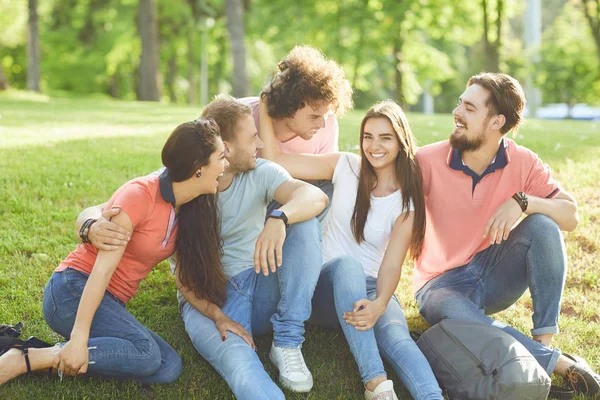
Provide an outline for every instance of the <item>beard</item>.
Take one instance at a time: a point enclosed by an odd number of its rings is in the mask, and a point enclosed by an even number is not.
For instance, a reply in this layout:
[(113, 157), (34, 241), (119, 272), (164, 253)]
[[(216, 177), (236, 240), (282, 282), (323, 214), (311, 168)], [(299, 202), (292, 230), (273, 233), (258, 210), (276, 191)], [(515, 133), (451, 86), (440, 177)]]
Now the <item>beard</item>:
[(480, 132), (474, 139), (470, 139), (463, 134), (458, 134), (454, 132), (450, 136), (449, 141), (452, 147), (460, 152), (469, 152), (478, 150), (485, 142), (483, 132)]

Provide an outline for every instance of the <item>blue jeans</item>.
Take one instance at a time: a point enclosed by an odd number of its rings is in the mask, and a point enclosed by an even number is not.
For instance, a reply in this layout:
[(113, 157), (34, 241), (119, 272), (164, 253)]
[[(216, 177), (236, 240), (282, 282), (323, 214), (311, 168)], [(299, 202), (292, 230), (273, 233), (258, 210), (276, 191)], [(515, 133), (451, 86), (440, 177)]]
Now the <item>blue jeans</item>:
[(505, 309), (516, 302), (529, 287), (534, 309), (532, 335), (551, 334), (558, 333), (558, 319), (567, 266), (566, 252), (560, 229), (552, 219), (542, 214), (532, 214), (524, 219), (510, 234), (509, 238), (500, 244), (494, 245), (476, 255), (471, 262), (466, 265), (450, 270), (431, 280), (417, 292), (416, 297), (422, 316), (432, 325), (445, 318), (468, 320), (495, 326), (508, 333), (525, 346), (550, 376), (553, 372), (561, 351), (546, 347), (513, 328), (493, 319), (489, 315)]
[(329, 261), (324, 266), (313, 299), (313, 313), (310, 322), (321, 327), (342, 328), (352, 353), (358, 365), (363, 384), (378, 376), (386, 376), (381, 357), (391, 364), (401, 381), (415, 399), (443, 399), (440, 388), (426, 359), (410, 336), (406, 320), (397, 298), (393, 296), (384, 313), (378, 320), (371, 331), (358, 331), (343, 320), (343, 313), (352, 310), (355, 302), (363, 298), (376, 299), (376, 278), (365, 277), (362, 265), (355, 257), (343, 256)]
[[(329, 198), (329, 202), (325, 209), (316, 217), (322, 224), (331, 204), (332, 197), (334, 188), (331, 180), (310, 180), (305, 182), (307, 182), (317, 187), (323, 191)], [(272, 211), (281, 207), (281, 203), (275, 202), (277, 201), (273, 201), (268, 204), (267, 209), (267, 217)]]
[[(110, 293), (106, 292), (93, 318), (88, 342), (89, 352), (89, 361), (88, 374), (130, 379), (145, 383), (171, 383), (180, 376), (182, 368), (182, 361), (176, 351), (160, 337), (141, 324), (132, 314), (127, 311), (124, 304)], [(69, 340), (83, 291), (89, 276), (70, 267), (60, 272), (53, 273), (45, 289), (43, 301), (43, 311), (46, 322), (53, 330)]]
[[(229, 279), (227, 286), (227, 300), (221, 310), (229, 317), (240, 324), (252, 335), (259, 335), (274, 330), (274, 344), (281, 347), (301, 347), (304, 340), (304, 323), (311, 314), (311, 300), (318, 279), (322, 263), (321, 246), (321, 230), (319, 222), (314, 219), (291, 225), (287, 230), (287, 237), (283, 247), (283, 263), (276, 273), (265, 276), (255, 273), (252, 267)], [(185, 327), (196, 349), (217, 371), (226, 381), (237, 399), (284, 399), (283, 393), (266, 372), (256, 352), (237, 335), (229, 333), (227, 339), (223, 341), (213, 321), (202, 314), (186, 302), (181, 313)]]

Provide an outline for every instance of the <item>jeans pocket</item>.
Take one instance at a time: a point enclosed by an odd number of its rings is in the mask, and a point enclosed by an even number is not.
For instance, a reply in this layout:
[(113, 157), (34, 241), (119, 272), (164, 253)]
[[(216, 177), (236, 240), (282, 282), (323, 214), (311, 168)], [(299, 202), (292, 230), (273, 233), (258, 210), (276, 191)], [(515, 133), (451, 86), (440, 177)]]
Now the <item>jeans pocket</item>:
[(82, 294), (84, 289), (87, 282), (88, 276), (78, 271), (71, 268), (66, 268), (63, 272), (64, 285), (69, 291), (73, 296), (80, 297)]

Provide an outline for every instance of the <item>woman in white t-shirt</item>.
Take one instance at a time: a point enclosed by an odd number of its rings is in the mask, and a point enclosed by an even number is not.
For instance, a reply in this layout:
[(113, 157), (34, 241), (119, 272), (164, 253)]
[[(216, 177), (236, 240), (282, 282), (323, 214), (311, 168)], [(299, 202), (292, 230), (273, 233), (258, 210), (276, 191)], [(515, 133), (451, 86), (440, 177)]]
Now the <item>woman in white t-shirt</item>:
[(313, 299), (313, 315), (310, 321), (322, 326), (330, 326), (339, 322), (358, 366), (365, 388), (365, 399), (396, 398), (391, 380), (387, 380), (380, 354), (391, 364), (405, 386), (415, 399), (442, 399), (441, 391), (427, 361), (410, 336), (404, 314), (394, 293), (399, 281), (403, 262), (409, 252), (412, 259), (420, 254), (425, 228), (425, 210), (420, 170), (415, 155), (417, 145), (402, 109), (391, 100), (375, 104), (363, 118), (360, 131), (360, 156), (351, 153), (303, 154), (286, 154), (279, 152), (265, 104), (260, 104), (261, 138), (264, 142), (263, 157), (281, 164), (296, 179), (333, 179), (334, 189), (331, 207), (325, 220), (323, 244), (324, 266)]

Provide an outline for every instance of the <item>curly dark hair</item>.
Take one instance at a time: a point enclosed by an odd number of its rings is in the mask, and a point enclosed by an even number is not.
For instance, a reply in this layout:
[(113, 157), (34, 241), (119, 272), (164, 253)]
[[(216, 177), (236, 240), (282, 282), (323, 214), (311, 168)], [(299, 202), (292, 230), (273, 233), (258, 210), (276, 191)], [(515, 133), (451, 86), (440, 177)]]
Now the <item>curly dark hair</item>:
[(294, 116), (297, 110), (303, 107), (307, 104), (322, 101), (331, 105), (336, 115), (340, 116), (353, 107), (352, 94), (352, 89), (341, 66), (334, 61), (326, 59), (321, 51), (309, 46), (296, 46), (286, 57), (279, 61), (278, 66), (279, 71), (274, 74), (270, 82), (261, 93), (261, 97), (267, 101), (268, 107), (268, 114), (274, 119), (282, 119)]

